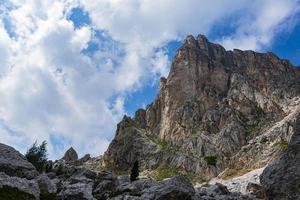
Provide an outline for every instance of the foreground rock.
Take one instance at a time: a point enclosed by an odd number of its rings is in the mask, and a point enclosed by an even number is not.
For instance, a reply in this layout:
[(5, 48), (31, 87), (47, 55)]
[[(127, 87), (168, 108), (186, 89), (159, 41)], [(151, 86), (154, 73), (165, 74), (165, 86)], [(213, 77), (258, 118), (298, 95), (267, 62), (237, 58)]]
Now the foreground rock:
[(268, 199), (277, 200), (289, 200), (298, 199), (300, 196), (300, 115), (298, 115), (295, 128), (295, 132), (291, 139), (287, 149), (285, 149), (281, 157), (268, 166), (266, 168), (261, 176), (261, 183), (265, 188)]
[[(224, 198), (233, 199), (236, 197), (243, 197), (243, 199), (251, 199), (244, 195), (229, 192), (227, 188), (221, 184), (213, 185), (207, 189), (202, 190), (196, 189), (201, 192), (196, 192), (193, 186), (187, 178), (180, 175), (167, 179), (159, 181), (148, 179), (142, 179), (132, 182), (130, 181), (129, 176), (122, 176), (118, 177), (107, 171), (93, 171), (79, 165), (75, 162), (67, 162), (63, 160), (59, 160), (48, 166), (47, 173), (43, 173), (37, 176), (33, 179), (17, 177), (18, 174), (6, 174), (6, 172), (10, 172), (15, 169), (15, 165), (5, 165), (5, 168), (0, 168), (0, 199), (7, 200), (49, 200), (108, 200), (106, 199), (122, 200), (126, 199), (131, 200), (163, 200), (167, 199), (178, 200), (198, 200), (209, 198)], [(14, 160), (17, 154), (19, 159), (23, 158), (12, 148), (5, 145), (5, 149), (9, 149), (12, 153), (7, 154), (6, 160)], [(32, 166), (26, 160), (22, 159), (23, 166)], [(203, 195), (203, 190), (208, 191)], [(31, 167), (28, 170), (33, 170)]]
[(20, 199), (31, 200), (38, 199), (40, 195), (40, 191), (37, 182), (32, 180), (28, 180), (24, 178), (14, 177), (9, 176), (2, 172), (0, 172), (0, 199), (7, 200), (16, 200)]
[(196, 194), (193, 198), (193, 200), (256, 200), (256, 198), (255, 197), (251, 195), (247, 195), (236, 192), (229, 192), (229, 191), (226, 186), (223, 185), (219, 183), (214, 184), (216, 185), (211, 185), (202, 187), (200, 188), (196, 188)]
[(4, 144), (0, 143), (0, 171), (5, 173), (10, 176), (14, 176), (24, 178), (32, 179), (38, 175), (38, 173), (33, 165), (27, 161), (25, 157), (19, 152), (13, 148)]

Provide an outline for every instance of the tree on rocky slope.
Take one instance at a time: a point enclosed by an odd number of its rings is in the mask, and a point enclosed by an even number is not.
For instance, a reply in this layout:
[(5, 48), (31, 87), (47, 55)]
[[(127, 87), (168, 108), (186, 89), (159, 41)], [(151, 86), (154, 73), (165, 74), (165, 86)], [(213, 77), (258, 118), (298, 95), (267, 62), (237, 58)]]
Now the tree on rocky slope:
[(39, 172), (42, 172), (47, 161), (47, 142), (45, 141), (43, 141), (42, 144), (38, 145), (36, 141), (28, 150), (25, 155), (25, 156), (29, 162), (31, 162)]
[(139, 162), (137, 161), (136, 160), (131, 170), (131, 173), (130, 178), (131, 182), (135, 181), (135, 179), (136, 181), (139, 175)]

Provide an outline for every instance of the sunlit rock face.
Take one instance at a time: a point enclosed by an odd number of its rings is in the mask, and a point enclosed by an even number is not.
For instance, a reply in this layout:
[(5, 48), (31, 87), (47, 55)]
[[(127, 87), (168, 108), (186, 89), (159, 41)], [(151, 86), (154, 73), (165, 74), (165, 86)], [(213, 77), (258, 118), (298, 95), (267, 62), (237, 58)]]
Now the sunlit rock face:
[(253, 169), (262, 167), (279, 156), (282, 149), (275, 144), (281, 141), (288, 143), (292, 135), (300, 98), (299, 71), (286, 60), (282, 60), (272, 53), (259, 53), (252, 51), (243, 51), (239, 50), (227, 51), (220, 45), (211, 43), (202, 34), (197, 37), (188, 36), (173, 61), (170, 72), (167, 78), (161, 78), (157, 97), (145, 110), (139, 109), (133, 118), (125, 117), (119, 124), (114, 139), (103, 157), (102, 166), (118, 171), (125, 171), (131, 168), (135, 161), (139, 159), (142, 169), (156, 169), (171, 168), (178, 172), (195, 175), (207, 179), (218, 175), (226, 177), (244, 173)]

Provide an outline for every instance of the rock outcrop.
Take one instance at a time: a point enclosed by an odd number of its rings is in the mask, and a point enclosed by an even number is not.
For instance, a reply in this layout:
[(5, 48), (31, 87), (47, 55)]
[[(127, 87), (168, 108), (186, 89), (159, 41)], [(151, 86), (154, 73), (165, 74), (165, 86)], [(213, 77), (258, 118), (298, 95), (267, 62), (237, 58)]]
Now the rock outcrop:
[(78, 156), (77, 152), (72, 148), (74, 147), (72, 147), (68, 149), (65, 153), (62, 159), (68, 162), (74, 161), (78, 160)]
[(19, 152), (13, 148), (7, 145), (0, 143), (0, 166), (1, 172), (5, 172), (8, 175), (17, 177), (24, 178), (32, 179), (38, 175), (38, 173), (34, 166), (26, 160), (26, 158)]
[(300, 84), (299, 70), (294, 67), (286, 60), (282, 60), (272, 53), (261, 53), (240, 50), (226, 51), (222, 46), (209, 42), (202, 34), (197, 37), (188, 36), (173, 61), (170, 72), (167, 78), (161, 78), (157, 97), (147, 108), (138, 110), (133, 118), (125, 116), (118, 126), (115, 137), (102, 159), (102, 166), (118, 172), (125, 171), (131, 168), (135, 160), (139, 160), (143, 170), (153, 170), (168, 169), (177, 174), (187, 174), (195, 175), (207, 180), (218, 175), (222, 172), (223, 178), (241, 175), (251, 170), (263, 167), (281, 154), (281, 148), (277, 144), (281, 142), (288, 143), (293, 133), (293, 129), (300, 98)]
[(266, 167), (261, 176), (261, 182), (265, 189), (268, 199), (277, 200), (288, 200), (299, 199), (300, 195), (300, 115), (298, 115), (295, 128), (295, 132), (292, 137), (287, 147), (284, 151), (282, 155), (272, 163)]

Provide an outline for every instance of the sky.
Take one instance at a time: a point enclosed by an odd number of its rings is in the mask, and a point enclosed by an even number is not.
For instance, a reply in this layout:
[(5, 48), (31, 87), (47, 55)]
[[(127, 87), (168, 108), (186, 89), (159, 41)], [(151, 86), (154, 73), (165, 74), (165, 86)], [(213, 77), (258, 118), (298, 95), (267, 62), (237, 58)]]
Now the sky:
[(66, 149), (73, 145), (81, 157), (88, 152), (94, 156), (102, 154), (107, 148), (115, 133), (116, 125), (125, 114), (133, 116), (136, 109), (145, 107), (155, 99), (159, 77), (168, 75), (172, 60), (185, 37), (191, 35), (205, 34), (212, 42), (220, 43), (228, 50), (235, 48), (245, 50), (254, 50), (262, 52), (272, 51), (281, 58), (288, 59), (296, 66), (300, 66), (300, 0), (163, 0), (157, 1), (147, 0), (26, 0), (0, 0), (0, 142), (10, 145), (24, 153), (33, 142), (46, 140), (48, 144), (49, 158), (54, 159), (62, 157)]

